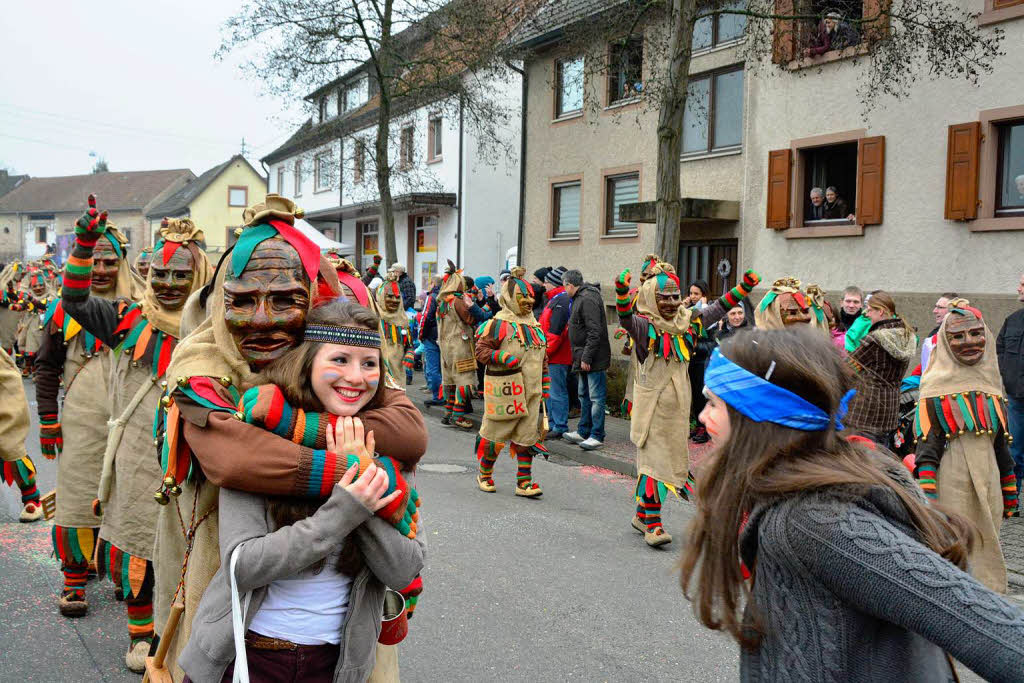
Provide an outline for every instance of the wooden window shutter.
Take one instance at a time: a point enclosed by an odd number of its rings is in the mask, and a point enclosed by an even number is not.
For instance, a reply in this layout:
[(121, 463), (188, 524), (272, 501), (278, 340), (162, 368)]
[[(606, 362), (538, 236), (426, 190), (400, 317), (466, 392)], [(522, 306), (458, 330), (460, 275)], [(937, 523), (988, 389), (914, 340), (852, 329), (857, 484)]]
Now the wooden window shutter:
[(792, 150), (788, 149), (769, 151), (768, 172), (767, 208), (766, 227), (770, 229), (786, 229), (790, 227), (791, 190), (791, 170)]
[(980, 121), (962, 124), (950, 125), (948, 129), (946, 182), (945, 210), (944, 215), (947, 220), (971, 220), (977, 217), (979, 182), (979, 161), (981, 134)]
[[(795, 52), (796, 42), (796, 22), (792, 19), (775, 19), (772, 34), (772, 61), (777, 64), (786, 64), (796, 58)], [(775, 13), (780, 16), (794, 15), (794, 0), (775, 0)]]
[(861, 225), (872, 225), (882, 223), (883, 208), (885, 140), (884, 136), (858, 139), (857, 197), (855, 214), (857, 223)]

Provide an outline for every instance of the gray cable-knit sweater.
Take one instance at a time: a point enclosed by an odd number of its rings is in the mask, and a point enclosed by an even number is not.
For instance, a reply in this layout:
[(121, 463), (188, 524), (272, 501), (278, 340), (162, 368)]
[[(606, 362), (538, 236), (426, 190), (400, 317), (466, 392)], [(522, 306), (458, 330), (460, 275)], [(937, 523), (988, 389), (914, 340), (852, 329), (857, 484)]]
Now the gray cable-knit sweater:
[(746, 566), (756, 566), (752, 598), (765, 632), (759, 647), (741, 653), (742, 681), (837, 681), (848, 682), (953, 681), (945, 651), (990, 681), (1024, 681), (1024, 611), (993, 592), (917, 541), (908, 515), (892, 491), (877, 488), (856, 496), (832, 489), (793, 497), (771, 505), (755, 508), (741, 537), (741, 553)]

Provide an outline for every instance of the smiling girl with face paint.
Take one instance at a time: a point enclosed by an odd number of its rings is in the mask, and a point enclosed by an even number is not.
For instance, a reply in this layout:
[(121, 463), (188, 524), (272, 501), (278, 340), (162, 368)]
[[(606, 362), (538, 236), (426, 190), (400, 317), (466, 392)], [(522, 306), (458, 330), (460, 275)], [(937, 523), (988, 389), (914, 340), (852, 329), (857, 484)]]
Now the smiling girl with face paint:
[[(327, 426), (327, 450), (341, 454), (346, 472), (327, 500), (280, 496), (221, 489), (219, 499), (221, 553), (224, 558), (238, 552), (236, 575), (254, 593), (247, 625), (253, 637), (286, 641), (310, 663), (302, 672), (308, 680), (334, 680), (337, 669), (371, 666), (386, 586), (401, 588), (411, 583), (423, 564), (423, 544), (417, 540), (418, 496), (389, 457), (374, 458), (374, 432), (365, 432), (359, 414), (381, 402), (386, 375), (382, 365), (377, 315), (353, 302), (334, 300), (309, 312), (302, 342), (268, 367), (263, 374), (269, 382), (246, 391), (238, 408), (246, 421), (259, 412), (262, 426), (279, 434), (319, 428), (317, 414), (325, 411), (340, 419)], [(221, 571), (212, 580), (197, 608), (190, 639), (178, 662), (192, 680), (220, 680), (235, 655), (230, 630), (217, 627), (230, 599), (227, 576)], [(252, 646), (246, 640), (250, 668), (258, 662), (283, 672), (294, 655)], [(344, 634), (345, 649), (338, 650)]]

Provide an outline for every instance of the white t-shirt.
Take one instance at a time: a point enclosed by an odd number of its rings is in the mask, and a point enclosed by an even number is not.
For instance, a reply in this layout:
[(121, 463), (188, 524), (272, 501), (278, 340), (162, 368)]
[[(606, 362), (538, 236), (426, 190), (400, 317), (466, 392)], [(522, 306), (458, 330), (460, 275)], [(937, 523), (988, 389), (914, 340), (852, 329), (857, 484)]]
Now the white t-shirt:
[(352, 578), (336, 570), (339, 554), (335, 553), (328, 556), (321, 570), (317, 574), (312, 567), (290, 577), (273, 581), (267, 587), (267, 594), (249, 627), (251, 631), (266, 636), (285, 640), (302, 645), (340, 644), (343, 623), (347, 615)]

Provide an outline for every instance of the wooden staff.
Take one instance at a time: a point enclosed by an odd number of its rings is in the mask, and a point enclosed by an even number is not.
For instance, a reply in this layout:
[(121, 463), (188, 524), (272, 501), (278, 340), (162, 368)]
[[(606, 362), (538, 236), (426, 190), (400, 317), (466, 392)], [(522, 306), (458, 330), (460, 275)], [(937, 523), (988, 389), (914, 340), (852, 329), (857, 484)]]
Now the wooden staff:
[(155, 656), (146, 658), (145, 665), (146, 669), (141, 683), (174, 683), (172, 674), (165, 666), (166, 655), (174, 638), (180, 618), (184, 610), (184, 604), (176, 601), (171, 607)]

